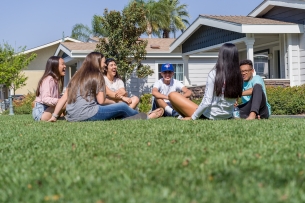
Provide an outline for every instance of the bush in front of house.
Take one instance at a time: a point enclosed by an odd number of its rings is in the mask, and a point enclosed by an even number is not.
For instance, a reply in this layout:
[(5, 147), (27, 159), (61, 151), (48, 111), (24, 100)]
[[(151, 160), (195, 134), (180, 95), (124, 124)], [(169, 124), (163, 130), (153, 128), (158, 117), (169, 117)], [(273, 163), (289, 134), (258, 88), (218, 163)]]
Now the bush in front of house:
[(285, 87), (268, 87), (266, 88), (268, 101), (271, 106), (271, 110), (273, 115), (289, 115), (304, 114), (305, 112), (305, 85), (301, 85), (303, 86)]
[(152, 104), (152, 94), (148, 93), (147, 94), (143, 94), (140, 98), (140, 102), (138, 106), (140, 112), (147, 113), (151, 110)]
[[(23, 96), (25, 97), (21, 100), (14, 100), (13, 103), (14, 110), (14, 114), (18, 115), (25, 114), (31, 114), (32, 112), (32, 103), (35, 99), (36, 97), (35, 93), (28, 92), (30, 93), (27, 94)], [(9, 113), (9, 109), (8, 109), (2, 113), (4, 114), (2, 115), (8, 115)]]

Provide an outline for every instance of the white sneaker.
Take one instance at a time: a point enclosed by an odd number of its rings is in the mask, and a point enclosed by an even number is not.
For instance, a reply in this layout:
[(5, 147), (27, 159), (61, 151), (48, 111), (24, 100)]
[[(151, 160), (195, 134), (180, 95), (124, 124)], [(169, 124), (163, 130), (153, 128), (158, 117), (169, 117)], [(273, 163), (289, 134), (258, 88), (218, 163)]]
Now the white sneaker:
[(184, 117), (180, 115), (176, 118), (179, 119), (179, 120), (183, 118), (184, 118)]

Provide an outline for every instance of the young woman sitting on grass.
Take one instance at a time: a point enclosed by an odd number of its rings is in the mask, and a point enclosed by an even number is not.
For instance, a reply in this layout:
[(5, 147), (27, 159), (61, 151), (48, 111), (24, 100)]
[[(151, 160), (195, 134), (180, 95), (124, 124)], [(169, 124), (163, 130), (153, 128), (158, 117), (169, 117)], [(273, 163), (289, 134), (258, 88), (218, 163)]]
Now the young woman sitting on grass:
[(124, 102), (128, 104), (131, 108), (135, 109), (139, 102), (139, 98), (136, 96), (129, 98), (125, 89), (124, 84), (119, 75), (117, 71), (117, 66), (115, 60), (111, 58), (110, 58), (106, 60), (106, 66), (104, 70), (104, 76), (105, 82), (109, 90), (113, 92), (114, 93), (111, 94), (116, 96), (112, 99), (109, 94), (106, 97), (105, 104), (112, 104), (120, 102)]
[(61, 108), (67, 103), (66, 108), (67, 113), (66, 118), (69, 121), (94, 121), (116, 119), (126, 118), (133, 119), (141, 119), (156, 118), (162, 116), (163, 113), (162, 109), (158, 109), (148, 116), (143, 113), (139, 113), (130, 107), (124, 102), (107, 105), (105, 105), (106, 92), (108, 91), (104, 80), (103, 73), (105, 65), (105, 57), (100, 53), (96, 52), (92, 52), (88, 54), (80, 68), (71, 79), (65, 92), (61, 99), (60, 99), (50, 120), (54, 122), (58, 117)]
[[(63, 59), (57, 56), (53, 56), (48, 59), (44, 73), (38, 84), (36, 91), (36, 98), (34, 101), (34, 105), (32, 113), (33, 119), (36, 121), (48, 121), (51, 117), (53, 112), (62, 92), (63, 88), (63, 81), (66, 67)], [(57, 113), (60, 115), (62, 111), (62, 110)]]
[(232, 118), (232, 114), (234, 109), (234, 105), (237, 99), (242, 96), (243, 80), (242, 76), (240, 72), (239, 63), (239, 58), (237, 49), (234, 44), (226, 43), (220, 48), (218, 58), (216, 65), (210, 72), (208, 75), (207, 81), (205, 89), (205, 93), (201, 103), (199, 106), (191, 101), (187, 99), (180, 94), (175, 92), (169, 94), (169, 99), (173, 107), (178, 113), (184, 117), (186, 117), (181, 120), (195, 120), (199, 118), (204, 119), (227, 119)]

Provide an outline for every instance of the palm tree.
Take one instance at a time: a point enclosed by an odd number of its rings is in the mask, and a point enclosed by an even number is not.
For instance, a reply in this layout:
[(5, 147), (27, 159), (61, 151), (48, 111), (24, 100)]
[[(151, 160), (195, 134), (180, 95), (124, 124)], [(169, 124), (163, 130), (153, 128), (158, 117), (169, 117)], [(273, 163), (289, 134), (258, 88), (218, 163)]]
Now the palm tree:
[(91, 23), (92, 28), (90, 28), (86, 25), (79, 23), (81, 24), (75, 24), (72, 29), (72, 32), (71, 37), (77, 39), (81, 41), (87, 42), (88, 41), (90, 37), (99, 37), (103, 36), (104, 37), (108, 36), (107, 32), (104, 30), (102, 24), (100, 20), (100, 16), (96, 15), (94, 15), (92, 20)]
[(160, 32), (162, 27), (166, 27), (166, 25), (169, 25), (168, 18), (166, 14), (170, 11), (168, 6), (161, 1), (149, 0), (134, 0), (130, 2), (135, 2), (143, 6), (146, 12), (146, 16), (145, 16), (147, 24), (146, 34), (151, 38), (152, 34), (161, 37)]
[(187, 5), (185, 4), (181, 4), (180, 6), (180, 1), (178, 0), (160, 0), (160, 3), (161, 1), (163, 5), (167, 5), (167, 7), (171, 9), (170, 10), (168, 17), (169, 26), (163, 26), (162, 28), (163, 34), (163, 38), (169, 38), (169, 34), (171, 31), (174, 35), (174, 38), (176, 38), (176, 32), (179, 30), (183, 32), (189, 24), (188, 20), (185, 18), (189, 18), (190, 17), (187, 10)]

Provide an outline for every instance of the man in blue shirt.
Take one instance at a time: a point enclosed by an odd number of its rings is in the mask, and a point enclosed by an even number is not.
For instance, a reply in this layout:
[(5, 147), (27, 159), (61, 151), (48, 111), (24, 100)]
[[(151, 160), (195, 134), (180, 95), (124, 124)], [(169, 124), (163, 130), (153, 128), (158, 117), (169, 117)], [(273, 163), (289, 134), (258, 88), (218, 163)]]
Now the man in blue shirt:
[(256, 118), (268, 119), (271, 114), (271, 108), (267, 100), (266, 90), (265, 85), (263, 79), (259, 76), (254, 74), (253, 64), (251, 60), (244, 60), (240, 62), (240, 68), (242, 76), (244, 81), (243, 86), (242, 100), (242, 104), (238, 106), (240, 110), (240, 117), (248, 120), (252, 120)]

